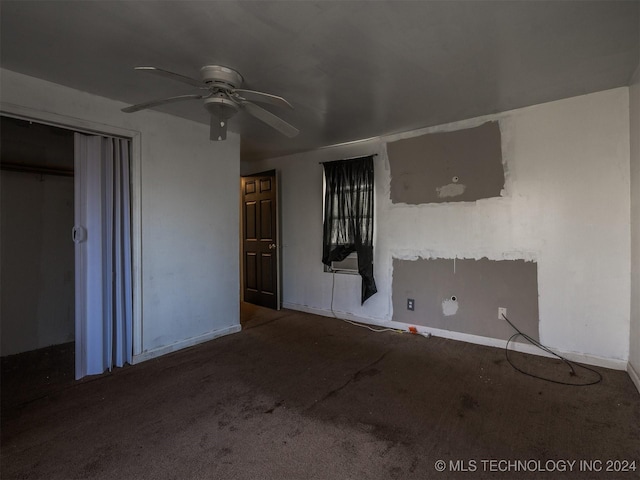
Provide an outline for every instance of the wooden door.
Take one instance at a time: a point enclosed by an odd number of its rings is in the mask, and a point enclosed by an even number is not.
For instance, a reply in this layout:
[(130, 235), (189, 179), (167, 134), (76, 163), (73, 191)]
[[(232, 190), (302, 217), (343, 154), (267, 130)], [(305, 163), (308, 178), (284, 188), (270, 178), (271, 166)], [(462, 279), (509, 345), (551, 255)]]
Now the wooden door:
[(275, 309), (279, 309), (278, 274), (279, 251), (278, 244), (277, 219), (277, 188), (275, 170), (261, 174), (243, 177), (241, 182), (242, 198), (243, 288), (244, 300), (250, 303)]

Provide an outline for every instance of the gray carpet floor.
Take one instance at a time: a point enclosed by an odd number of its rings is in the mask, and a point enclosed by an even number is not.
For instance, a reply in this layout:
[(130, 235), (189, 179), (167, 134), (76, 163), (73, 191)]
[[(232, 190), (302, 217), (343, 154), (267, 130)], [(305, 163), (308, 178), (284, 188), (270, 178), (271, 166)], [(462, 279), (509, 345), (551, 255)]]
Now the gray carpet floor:
[[(538, 380), (515, 371), (506, 361), (503, 350), (438, 338), (388, 332), (376, 333), (338, 320), (285, 310), (277, 312), (243, 304), (243, 332), (142, 363), (78, 381), (73, 380), (73, 346), (2, 358), (1, 479), (371, 479), (640, 479), (640, 396), (625, 372), (598, 368), (603, 382), (589, 387), (564, 386)], [(512, 360), (527, 371), (571, 382), (592, 379), (594, 374), (579, 369), (575, 378), (560, 361), (515, 353)]]

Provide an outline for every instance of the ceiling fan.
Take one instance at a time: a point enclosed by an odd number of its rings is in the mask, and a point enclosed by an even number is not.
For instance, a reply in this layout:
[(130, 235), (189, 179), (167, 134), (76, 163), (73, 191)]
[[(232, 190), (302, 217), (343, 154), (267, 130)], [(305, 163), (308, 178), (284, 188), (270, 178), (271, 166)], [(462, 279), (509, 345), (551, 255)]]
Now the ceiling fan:
[(181, 95), (137, 104), (121, 109), (126, 113), (132, 113), (137, 111), (175, 102), (198, 99), (203, 100), (204, 107), (211, 114), (210, 131), (210, 139), (215, 141), (226, 140), (228, 120), (241, 109), (288, 137), (295, 137), (300, 131), (296, 128), (277, 116), (249, 100), (289, 109), (293, 108), (289, 102), (282, 97), (262, 92), (237, 88), (243, 83), (243, 78), (237, 71), (223, 66), (213, 65), (208, 65), (201, 68), (201, 81), (176, 73), (150, 66), (144, 66), (134, 67), (135, 70), (145, 72), (179, 81), (206, 91), (201, 94), (193, 94)]

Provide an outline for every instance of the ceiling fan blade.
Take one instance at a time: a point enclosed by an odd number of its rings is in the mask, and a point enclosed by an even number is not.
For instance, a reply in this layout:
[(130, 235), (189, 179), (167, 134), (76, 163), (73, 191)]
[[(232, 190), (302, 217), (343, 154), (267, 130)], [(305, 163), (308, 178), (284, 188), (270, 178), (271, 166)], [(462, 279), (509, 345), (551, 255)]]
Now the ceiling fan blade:
[(244, 97), (250, 100), (269, 104), (285, 108), (293, 109), (292, 105), (288, 101), (282, 97), (262, 92), (250, 90), (242, 89), (235, 89), (234, 92), (240, 93)]
[(201, 81), (176, 73), (161, 69), (156, 67), (150, 66), (139, 66), (134, 68), (134, 70), (147, 72), (153, 74), (185, 83), (198, 88), (207, 88), (205, 84)]
[(123, 112), (127, 113), (131, 113), (136, 112), (140, 110), (151, 108), (162, 105), (186, 100), (195, 99), (201, 99), (206, 97), (199, 95), (194, 94), (192, 95), (183, 95), (161, 99), (142, 103), (130, 106), (122, 109)]
[(227, 128), (228, 118), (220, 118), (215, 115), (211, 115), (210, 126), (210, 140), (217, 141), (226, 140), (227, 134)]
[(292, 138), (299, 134), (299, 130), (282, 119), (261, 107), (250, 102), (242, 102), (242, 107), (246, 109), (247, 112), (288, 137)]

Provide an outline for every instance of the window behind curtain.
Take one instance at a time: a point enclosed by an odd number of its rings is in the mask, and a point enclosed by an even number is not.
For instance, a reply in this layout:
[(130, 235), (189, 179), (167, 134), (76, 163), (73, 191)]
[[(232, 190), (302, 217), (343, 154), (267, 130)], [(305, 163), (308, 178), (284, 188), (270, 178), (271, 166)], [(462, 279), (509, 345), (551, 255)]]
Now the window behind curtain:
[(373, 156), (323, 163), (326, 183), (324, 206), (325, 214), (323, 228), (323, 263), (329, 267), (333, 261), (342, 261), (353, 252), (357, 252), (358, 262), (358, 272), (362, 278), (362, 289), (361, 302), (363, 303), (377, 291), (373, 274), (373, 224), (374, 200), (373, 195), (374, 179)]

